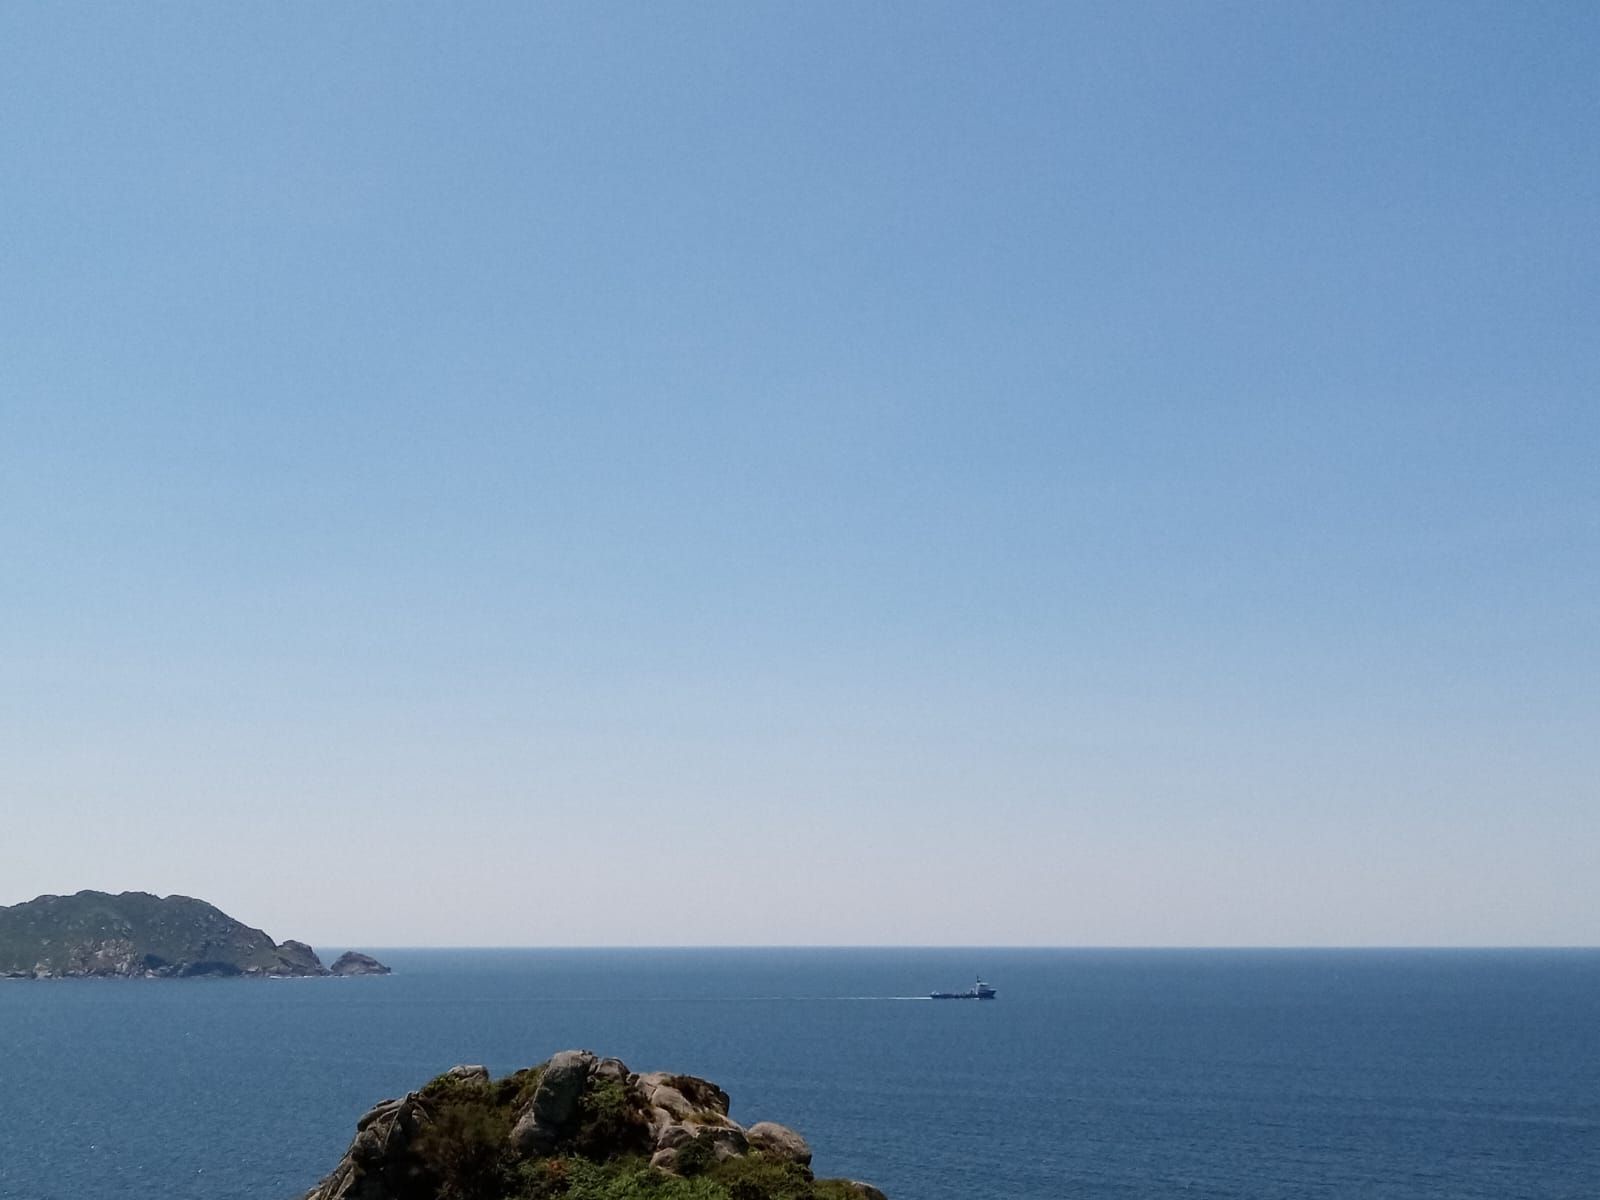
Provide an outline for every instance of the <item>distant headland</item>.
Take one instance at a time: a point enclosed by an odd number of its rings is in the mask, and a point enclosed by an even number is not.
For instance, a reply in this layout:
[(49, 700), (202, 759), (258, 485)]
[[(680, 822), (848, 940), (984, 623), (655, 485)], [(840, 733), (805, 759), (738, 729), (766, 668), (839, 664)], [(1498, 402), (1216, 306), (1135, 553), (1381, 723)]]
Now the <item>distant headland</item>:
[(326, 968), (310, 945), (289, 939), (279, 944), (261, 930), (247, 926), (205, 901), (178, 895), (163, 897), (141, 892), (108, 893), (86, 890), (69, 896), (43, 895), (31, 901), (0, 908), (0, 978), (48, 979), (85, 977), (128, 978), (254, 977), (275, 978), (388, 974), (390, 969), (364, 953), (348, 952)]

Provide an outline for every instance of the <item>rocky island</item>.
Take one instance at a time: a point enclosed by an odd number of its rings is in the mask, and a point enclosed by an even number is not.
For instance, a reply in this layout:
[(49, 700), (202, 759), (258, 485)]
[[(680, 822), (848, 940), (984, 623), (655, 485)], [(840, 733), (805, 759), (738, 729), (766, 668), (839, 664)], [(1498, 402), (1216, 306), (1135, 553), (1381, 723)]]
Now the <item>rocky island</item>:
[(48, 895), (0, 909), (0, 978), (46, 979), (80, 977), (149, 978), (219, 976), (276, 977), (311, 977), (335, 974), (388, 974), (388, 969), (366, 955), (346, 954), (336, 963), (337, 973), (324, 966), (310, 946), (290, 939), (278, 944), (262, 930), (246, 926), (205, 901), (178, 895), (163, 897), (141, 892), (108, 893), (85, 890), (70, 896)]
[(355, 951), (347, 951), (332, 963), (328, 970), (332, 976), (386, 975), (391, 973), (391, 969), (371, 956)]
[(382, 1101), (357, 1121), (355, 1138), (335, 1170), (303, 1200), (635, 1200), (887, 1200), (871, 1185), (843, 1179), (816, 1180), (810, 1168), (812, 1151), (800, 1133), (769, 1121), (743, 1127), (730, 1118), (728, 1093), (702, 1078), (664, 1073), (637, 1074), (616, 1058), (601, 1058), (586, 1050), (570, 1050), (496, 1081), (484, 1066), (458, 1066), (402, 1098)]

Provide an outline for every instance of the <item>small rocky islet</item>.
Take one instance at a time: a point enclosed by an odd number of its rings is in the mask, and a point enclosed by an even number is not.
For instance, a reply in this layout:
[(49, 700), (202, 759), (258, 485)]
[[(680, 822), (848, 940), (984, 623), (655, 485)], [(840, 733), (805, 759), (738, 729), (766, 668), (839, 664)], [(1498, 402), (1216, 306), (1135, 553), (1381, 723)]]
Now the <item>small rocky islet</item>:
[(680, 1200), (887, 1200), (876, 1187), (846, 1179), (816, 1179), (811, 1169), (812, 1150), (802, 1135), (784, 1126), (766, 1121), (743, 1127), (729, 1116), (729, 1097), (719, 1086), (691, 1075), (632, 1072), (621, 1060), (569, 1049), (540, 1064), (495, 1080), (484, 1066), (457, 1066), (404, 1097), (382, 1101), (358, 1120), (354, 1140), (336, 1168), (303, 1200)]
[(45, 895), (11, 906), (0, 906), (0, 978), (47, 979), (78, 978), (174, 978), (223, 977), (290, 978), (389, 974), (389, 969), (368, 955), (349, 951), (327, 968), (309, 945), (295, 940), (275, 941), (260, 929), (247, 926), (206, 901), (179, 895), (161, 897), (142, 892), (110, 893), (86, 890), (70, 895)]
[(391, 969), (371, 956), (357, 951), (346, 951), (329, 966), (328, 974), (341, 977), (371, 975), (386, 975), (391, 973)]

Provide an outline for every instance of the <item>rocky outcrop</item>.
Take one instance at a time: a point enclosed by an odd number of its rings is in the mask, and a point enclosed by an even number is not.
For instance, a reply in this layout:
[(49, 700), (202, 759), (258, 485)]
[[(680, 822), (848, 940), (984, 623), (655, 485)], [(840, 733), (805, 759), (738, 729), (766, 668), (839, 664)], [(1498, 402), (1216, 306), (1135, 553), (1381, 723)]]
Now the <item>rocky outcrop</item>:
[(340, 977), (375, 975), (389, 975), (392, 969), (370, 956), (356, 951), (346, 951), (329, 966), (329, 974)]
[(326, 973), (318, 956), (311, 946), (299, 941), (289, 939), (279, 944), (277, 950), (279, 958), (292, 969), (288, 973), (311, 975), (321, 975)]
[(511, 1130), (510, 1141), (516, 1152), (524, 1156), (545, 1154), (555, 1147), (564, 1128), (569, 1124), (597, 1058), (589, 1051), (564, 1051), (553, 1056), (544, 1067), (530, 1100)]
[(797, 1163), (802, 1166), (810, 1166), (812, 1154), (810, 1146), (800, 1134), (782, 1125), (771, 1122), (760, 1122), (747, 1129), (747, 1138), (752, 1147), (773, 1156)]
[(290, 940), (279, 944), (261, 930), (243, 924), (205, 901), (178, 895), (159, 897), (148, 893), (83, 891), (70, 896), (45, 895), (11, 907), (0, 907), (0, 977), (44, 979), (77, 977), (180, 978), (211, 976), (281, 977), (323, 976), (329, 974), (310, 945)]
[(698, 1178), (708, 1200), (885, 1200), (876, 1188), (849, 1180), (816, 1180), (811, 1172), (812, 1148), (797, 1131), (766, 1121), (744, 1128), (731, 1118), (728, 1093), (699, 1077), (664, 1073), (634, 1074), (621, 1060), (570, 1049), (539, 1065), (495, 1081), (483, 1066), (456, 1067), (402, 1098), (383, 1101), (358, 1119), (356, 1135), (342, 1161), (305, 1200), (440, 1200), (445, 1197), (505, 1200), (562, 1196), (572, 1189), (588, 1197), (632, 1196), (652, 1191), (651, 1176)]

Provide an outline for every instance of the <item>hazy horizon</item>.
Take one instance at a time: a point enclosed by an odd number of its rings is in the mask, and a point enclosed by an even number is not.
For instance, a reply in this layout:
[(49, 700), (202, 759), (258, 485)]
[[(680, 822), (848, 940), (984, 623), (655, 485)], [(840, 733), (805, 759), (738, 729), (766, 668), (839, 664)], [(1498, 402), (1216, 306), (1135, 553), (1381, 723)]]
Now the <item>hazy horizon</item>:
[(357, 2), (332, 8), (17, 6), (0, 13), (0, 162), (12, 183), (0, 217), (0, 883), (7, 903), (84, 887), (197, 895), (281, 940), (356, 931), (378, 945), (1586, 946), (1600, 942), (1600, 245), (1600, 7), (961, 4), (430, 8)]
[[(1501, 943), (1444, 942), (1430, 943), (1338, 942), (1302, 943), (1180, 943), (914, 942), (812, 942), (796, 941), (755, 943), (593, 942), (495, 943), (466, 941), (427, 943), (377, 942), (370, 938), (310, 937), (297, 932), (262, 929), (278, 942), (290, 939), (308, 943), (321, 954), (346, 950), (419, 952), (617, 951), (790, 950), (995, 951), (1131, 952), (1150, 951), (1197, 952), (1352, 951), (1467, 951), (1597, 951), (1600, 944), (1547, 942)], [(0, 898), (0, 908), (51, 895), (60, 895), (85, 890), (115, 894), (123, 890), (169, 897), (188, 893), (162, 893), (150, 889), (95, 887), (43, 893), (20, 899)], [(256, 928), (250, 919), (205, 896), (188, 897), (212, 903), (229, 916)]]

